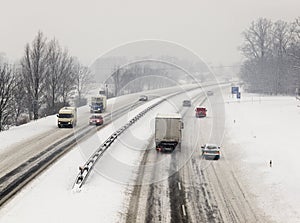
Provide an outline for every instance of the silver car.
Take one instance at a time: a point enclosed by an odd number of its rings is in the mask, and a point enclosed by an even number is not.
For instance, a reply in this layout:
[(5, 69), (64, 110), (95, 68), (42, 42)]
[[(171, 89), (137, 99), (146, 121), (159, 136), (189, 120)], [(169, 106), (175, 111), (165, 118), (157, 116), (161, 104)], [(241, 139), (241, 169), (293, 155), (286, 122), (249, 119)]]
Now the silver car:
[(206, 144), (202, 146), (201, 145), (202, 151), (202, 156), (206, 159), (212, 159), (216, 160), (220, 159), (221, 155), (220, 148), (218, 145), (212, 144)]
[(184, 100), (183, 102), (183, 106), (187, 107), (191, 107), (191, 101), (189, 100)]

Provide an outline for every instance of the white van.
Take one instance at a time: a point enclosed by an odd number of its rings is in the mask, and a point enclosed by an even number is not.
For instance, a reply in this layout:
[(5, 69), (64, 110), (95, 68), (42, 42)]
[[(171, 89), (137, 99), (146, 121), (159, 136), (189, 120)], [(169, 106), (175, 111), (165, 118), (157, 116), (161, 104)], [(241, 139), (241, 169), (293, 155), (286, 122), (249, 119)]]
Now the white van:
[(60, 128), (65, 127), (69, 127), (74, 128), (72, 127), (76, 126), (77, 120), (77, 111), (76, 107), (64, 107), (60, 109), (58, 115), (57, 114), (58, 120), (58, 127)]

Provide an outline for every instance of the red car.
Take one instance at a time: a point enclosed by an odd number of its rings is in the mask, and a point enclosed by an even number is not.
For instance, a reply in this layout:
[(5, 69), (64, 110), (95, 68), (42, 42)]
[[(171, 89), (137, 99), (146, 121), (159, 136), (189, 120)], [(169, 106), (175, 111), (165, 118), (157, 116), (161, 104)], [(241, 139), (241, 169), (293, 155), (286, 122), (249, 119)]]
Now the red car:
[(103, 118), (102, 116), (97, 114), (94, 114), (90, 116), (89, 120), (89, 124), (92, 125), (96, 125), (96, 126), (104, 124), (103, 123)]
[(207, 109), (204, 107), (196, 107), (195, 110), (195, 116), (199, 118), (200, 117), (206, 117)]

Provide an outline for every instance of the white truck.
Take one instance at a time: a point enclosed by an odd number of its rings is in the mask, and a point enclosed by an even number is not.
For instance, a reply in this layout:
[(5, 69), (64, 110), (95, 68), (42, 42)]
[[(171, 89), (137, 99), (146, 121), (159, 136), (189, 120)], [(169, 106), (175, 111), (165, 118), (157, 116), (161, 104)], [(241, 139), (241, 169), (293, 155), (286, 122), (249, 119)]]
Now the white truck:
[(182, 118), (180, 114), (178, 113), (170, 113), (168, 114), (157, 114), (155, 118), (155, 138), (156, 150), (159, 151), (164, 152), (168, 151), (171, 152), (175, 149), (177, 145), (181, 146), (181, 142), (183, 125)]
[(93, 113), (101, 113), (105, 111), (107, 104), (107, 99), (105, 95), (98, 95), (100, 96), (95, 96), (91, 97), (90, 112)]
[(58, 120), (58, 127), (60, 128), (65, 127), (69, 127), (73, 128), (77, 123), (77, 108), (75, 107), (64, 107), (60, 109), (58, 115), (57, 114)]

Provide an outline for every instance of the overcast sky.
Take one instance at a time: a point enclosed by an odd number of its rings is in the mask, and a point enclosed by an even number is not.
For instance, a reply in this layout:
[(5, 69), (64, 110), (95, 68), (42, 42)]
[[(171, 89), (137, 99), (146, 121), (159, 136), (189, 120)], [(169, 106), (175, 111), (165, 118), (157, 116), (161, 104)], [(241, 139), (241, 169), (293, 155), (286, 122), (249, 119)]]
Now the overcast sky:
[(192, 50), (207, 62), (216, 65), (222, 64), (227, 65), (240, 61), (242, 57), (237, 48), (242, 42), (241, 32), (250, 26), (250, 22), (260, 17), (264, 17), (274, 20), (292, 21), (300, 15), (300, 0), (196, 0), (192, 1), (174, 0), (134, 0), (130, 1), (124, 0), (78, 0), (0, 0), (1, 11), (0, 16), (0, 52), (5, 52), (10, 60), (16, 60), (22, 56), (25, 44), (32, 41), (39, 29), (49, 38), (56, 37), (62, 45), (68, 48), (73, 56), (77, 56), (84, 64), (88, 65), (98, 56), (119, 45), (137, 40), (150, 39), (160, 39), (178, 43)]

